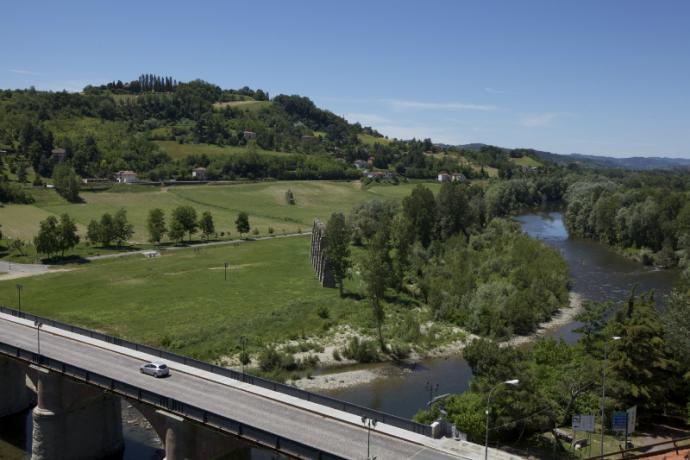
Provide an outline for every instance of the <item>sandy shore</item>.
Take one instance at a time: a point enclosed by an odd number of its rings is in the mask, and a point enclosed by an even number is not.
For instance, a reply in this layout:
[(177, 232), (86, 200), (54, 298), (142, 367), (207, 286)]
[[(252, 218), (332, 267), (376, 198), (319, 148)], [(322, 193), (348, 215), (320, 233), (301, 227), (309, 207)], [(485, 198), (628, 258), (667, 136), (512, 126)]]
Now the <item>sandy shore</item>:
[[(310, 390), (332, 390), (365, 384), (381, 378), (385, 378), (390, 372), (386, 372), (387, 367), (379, 365), (374, 365), (365, 369), (349, 370), (317, 375), (289, 382), (300, 388)], [(582, 310), (583, 302), (581, 295), (571, 292), (569, 298), (569, 306), (562, 308), (549, 321), (542, 323), (534, 333), (527, 336), (517, 336), (501, 343), (501, 346), (516, 346), (531, 342), (553, 330), (561, 327), (573, 321), (576, 315)], [(424, 357), (418, 356), (411, 356), (411, 362), (431, 357), (446, 357), (460, 355), (467, 344), (479, 336), (468, 334), (465, 339), (452, 342), (436, 348), (428, 352)], [(337, 348), (337, 344), (331, 344), (325, 348), (324, 353), (317, 353), (323, 360), (319, 362), (321, 367), (329, 368), (342, 365), (353, 364), (353, 361), (335, 361), (332, 357), (332, 350)], [(338, 332), (336, 342), (340, 344), (345, 342), (349, 336), (348, 330)]]

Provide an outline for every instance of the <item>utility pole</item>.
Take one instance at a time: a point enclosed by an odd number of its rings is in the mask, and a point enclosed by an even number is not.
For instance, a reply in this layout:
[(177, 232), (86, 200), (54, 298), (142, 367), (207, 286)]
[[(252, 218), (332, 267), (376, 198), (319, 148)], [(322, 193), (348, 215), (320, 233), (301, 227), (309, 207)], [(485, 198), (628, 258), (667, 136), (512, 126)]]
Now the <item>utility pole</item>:
[(225, 262), (224, 265), (225, 270), (224, 274), (225, 272), (224, 278), (226, 282), (227, 280), (227, 269), (229, 264), (227, 263), (229, 262)]

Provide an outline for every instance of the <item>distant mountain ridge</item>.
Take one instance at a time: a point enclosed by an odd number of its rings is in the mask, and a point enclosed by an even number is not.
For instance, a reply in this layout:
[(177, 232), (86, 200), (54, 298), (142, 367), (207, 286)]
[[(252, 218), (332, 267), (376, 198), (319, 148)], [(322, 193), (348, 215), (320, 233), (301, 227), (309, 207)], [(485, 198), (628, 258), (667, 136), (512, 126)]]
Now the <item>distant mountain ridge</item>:
[[(661, 169), (665, 170), (690, 168), (690, 159), (680, 158), (658, 157), (643, 157), (639, 156), (633, 157), (621, 158), (573, 153), (571, 154), (559, 154), (543, 151), (533, 150), (534, 154), (543, 160), (561, 164), (569, 164), (574, 163), (589, 167), (595, 167), (616, 168), (634, 170), (646, 170)], [(483, 147), (488, 147), (488, 144), (478, 143), (468, 143), (470, 144), (459, 145), (460, 148), (470, 150), (479, 150)], [(501, 148), (507, 151), (512, 149)]]

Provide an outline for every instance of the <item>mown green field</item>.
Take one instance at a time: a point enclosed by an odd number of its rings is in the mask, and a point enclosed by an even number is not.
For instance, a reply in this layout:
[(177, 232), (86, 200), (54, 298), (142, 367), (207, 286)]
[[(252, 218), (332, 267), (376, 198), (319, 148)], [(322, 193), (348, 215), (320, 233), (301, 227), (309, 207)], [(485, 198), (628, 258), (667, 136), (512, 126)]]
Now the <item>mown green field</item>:
[[(266, 235), (270, 225), (277, 234), (310, 230), (315, 216), (326, 220), (334, 211), (348, 212), (355, 204), (372, 199), (401, 199), (410, 193), (416, 183), (408, 183), (397, 185), (374, 185), (362, 189), (360, 182), (302, 181), (286, 181), (228, 185), (203, 185), (160, 187), (121, 185), (104, 192), (81, 192), (84, 203), (78, 204), (67, 203), (52, 190), (40, 190), (35, 193), (37, 200), (33, 205), (7, 205), (0, 209), (0, 223), (3, 232), (7, 237), (31, 240), (38, 231), (39, 222), (51, 214), (67, 213), (75, 219), (82, 234), (91, 219), (99, 219), (104, 212), (114, 212), (123, 207), (127, 212), (128, 219), (134, 226), (133, 242), (142, 243), (147, 240), (146, 220), (150, 210), (159, 206), (169, 216), (172, 209), (181, 205), (192, 205), (199, 215), (205, 211), (210, 211), (214, 218), (217, 232), (230, 233), (232, 237), (238, 237), (234, 222), (239, 211), (248, 212), (251, 226), (259, 229), (261, 235)], [(297, 205), (287, 205), (284, 193), (289, 189), (293, 190)], [(439, 186), (436, 182), (425, 183), (435, 192)]]
[[(178, 159), (186, 157), (193, 154), (198, 155), (204, 154), (210, 157), (222, 155), (230, 155), (248, 152), (247, 147), (233, 146), (222, 146), (211, 144), (181, 144), (175, 141), (155, 141), (156, 144), (173, 159)], [(277, 155), (290, 155), (287, 153), (265, 150), (257, 147), (256, 151), (258, 154)]]
[(390, 144), (391, 140), (383, 137), (379, 137), (373, 136), (369, 134), (358, 134), (357, 136), (360, 142), (366, 145), (373, 145), (377, 143), (383, 145)]
[(539, 161), (531, 157), (527, 156), (522, 156), (524, 157), (516, 158), (510, 158), (510, 161), (520, 166), (535, 167), (540, 167), (544, 165)]
[[(194, 249), (163, 252), (160, 258), (148, 259), (138, 255), (69, 266), (71, 271), (49, 274), (23, 279), (22, 308), (33, 313), (89, 327), (137, 341), (163, 347), (192, 356), (209, 359), (236, 353), (238, 340), (242, 334), (249, 338), (251, 350), (275, 341), (283, 341), (301, 336), (312, 336), (326, 331), (330, 325), (342, 322), (361, 324), (368, 322), (369, 311), (365, 303), (339, 297), (337, 289), (327, 289), (320, 286), (309, 262), (310, 241), (308, 236), (301, 236)], [(0, 282), (0, 304), (14, 306), (16, 302), (15, 281)], [(319, 306), (328, 307), (329, 317), (324, 319), (316, 313)], [(229, 262), (228, 280), (224, 281), (224, 262)], [(358, 287), (358, 279), (346, 282), (350, 289)]]

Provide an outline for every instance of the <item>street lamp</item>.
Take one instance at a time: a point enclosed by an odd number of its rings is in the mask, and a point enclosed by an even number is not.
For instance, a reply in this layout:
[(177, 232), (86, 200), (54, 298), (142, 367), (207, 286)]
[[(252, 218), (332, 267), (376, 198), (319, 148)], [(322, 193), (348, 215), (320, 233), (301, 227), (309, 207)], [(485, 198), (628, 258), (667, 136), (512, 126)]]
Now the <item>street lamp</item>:
[(40, 330), (43, 325), (39, 320), (36, 320), (34, 323), (35, 327), (36, 325), (37, 333), (37, 346), (39, 358), (39, 363), (40, 361), (40, 357), (41, 353), (40, 348)]
[(371, 430), (377, 425), (377, 420), (363, 416), (361, 419), (363, 424), (367, 427), (368, 436), (367, 439), (367, 460), (376, 460), (376, 457), (370, 457), (370, 438)]
[[(601, 412), (601, 432), (600, 455), (603, 456), (604, 454), (604, 445), (605, 423), (605, 380), (607, 363), (608, 347), (608, 341), (604, 341), (604, 360), (602, 368), (602, 389)], [(619, 336), (614, 336), (610, 338), (613, 341), (617, 341), (622, 338)]]
[(514, 386), (519, 384), (519, 379), (512, 379), (496, 384), (490, 391), (487, 400), (486, 418), (485, 447), (485, 460), (488, 460), (488, 455), (489, 433), (489, 424), (490, 418), (489, 420), (490, 408), (490, 402), (492, 394), (497, 388), (504, 384), (510, 385)]
[(16, 286), (18, 297), (18, 309), (20, 313), (21, 311), (21, 292), (24, 286), (21, 284), (16, 284)]
[(227, 263), (229, 262), (226, 262), (224, 263), (225, 271), (224, 279), (227, 280), (227, 269), (229, 264)]

